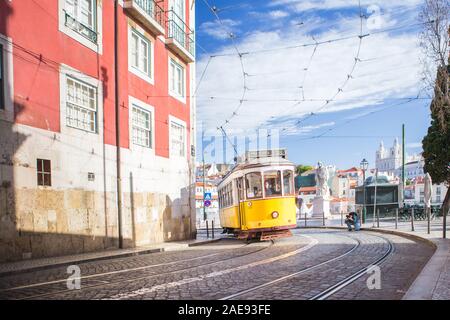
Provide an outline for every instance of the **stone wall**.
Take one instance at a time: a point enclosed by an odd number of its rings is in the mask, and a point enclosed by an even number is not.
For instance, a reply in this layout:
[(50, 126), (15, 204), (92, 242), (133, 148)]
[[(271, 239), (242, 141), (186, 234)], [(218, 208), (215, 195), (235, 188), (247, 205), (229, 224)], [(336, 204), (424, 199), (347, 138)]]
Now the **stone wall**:
[[(23, 126), (9, 126), (0, 120), (0, 261), (8, 261), (89, 252), (118, 247), (118, 227), (115, 152), (115, 147), (101, 144), (101, 140), (90, 141), (82, 136), (59, 134)], [(122, 178), (123, 202), (122, 215), (124, 246), (131, 247), (161, 242), (188, 239), (195, 236), (195, 207), (191, 195), (189, 164), (186, 159), (166, 159), (138, 150), (122, 149)], [(36, 158), (52, 160), (52, 187), (37, 186)], [(88, 181), (87, 172), (95, 173), (95, 181)]]

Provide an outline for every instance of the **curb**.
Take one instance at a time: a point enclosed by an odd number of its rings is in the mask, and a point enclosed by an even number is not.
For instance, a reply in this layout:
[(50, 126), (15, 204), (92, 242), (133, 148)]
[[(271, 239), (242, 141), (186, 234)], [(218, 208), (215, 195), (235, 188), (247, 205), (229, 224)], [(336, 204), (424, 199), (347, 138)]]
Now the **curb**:
[[(130, 257), (162, 252), (166, 251), (164, 247), (159, 248), (147, 249), (142, 250), (108, 255), (97, 257), (82, 259), (75, 259), (67, 261), (56, 263), (48, 264), (26, 268), (21, 269), (4, 271), (0, 271), (0, 278), (3, 277), (31, 272), (40, 271), (57, 267), (69, 266), (69, 265), (85, 263), (105, 260), (109, 260), (113, 259)], [(220, 241), (222, 239), (220, 238), (202, 241), (194, 243), (190, 243), (181, 247), (184, 248), (199, 246)]]
[[(406, 233), (402, 231), (395, 230), (391, 230), (372, 228), (362, 228), (359, 230), (364, 231), (375, 232), (395, 235), (426, 243), (427, 244), (431, 246), (436, 252), (437, 248), (437, 244), (433, 241), (429, 239), (422, 237), (418, 235)], [(299, 228), (299, 227), (296, 229), (326, 229), (343, 230), (347, 230), (347, 228), (346, 227), (334, 226), (312, 226), (310, 227), (303, 227)]]
[(73, 264), (93, 262), (97, 261), (114, 259), (119, 258), (123, 258), (161, 252), (163, 252), (165, 248), (158, 248), (154, 249), (151, 249), (132, 252), (125, 252), (127, 253), (109, 255), (84, 259), (75, 259), (58, 263), (47, 264), (39, 266), (32, 267), (15, 270), (6, 271), (2, 272), (0, 270), (0, 277), (4, 277), (12, 275), (21, 274), (31, 272), (44, 270), (53, 268), (57, 267), (68, 266)]
[(188, 244), (188, 247), (194, 247), (203, 245), (213, 243), (218, 242), (223, 239), (222, 238), (218, 238), (216, 239), (212, 239), (199, 242), (195, 243), (192, 243)]

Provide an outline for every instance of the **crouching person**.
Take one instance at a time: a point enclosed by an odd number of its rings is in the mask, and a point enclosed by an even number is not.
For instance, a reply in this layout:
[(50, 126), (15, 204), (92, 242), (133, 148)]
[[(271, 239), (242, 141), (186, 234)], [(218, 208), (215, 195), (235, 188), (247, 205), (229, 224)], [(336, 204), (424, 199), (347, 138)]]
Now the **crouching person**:
[(353, 226), (354, 226), (355, 231), (359, 231), (360, 229), (360, 220), (358, 214), (355, 212), (350, 212), (346, 217), (346, 218), (345, 222), (348, 228), (348, 231), (353, 231), (352, 225)]

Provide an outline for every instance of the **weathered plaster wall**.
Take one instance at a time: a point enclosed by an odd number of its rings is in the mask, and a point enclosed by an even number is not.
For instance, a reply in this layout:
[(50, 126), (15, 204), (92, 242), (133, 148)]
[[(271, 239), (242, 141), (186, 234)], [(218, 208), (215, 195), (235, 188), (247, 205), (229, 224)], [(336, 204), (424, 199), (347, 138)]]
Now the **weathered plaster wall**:
[[(117, 208), (115, 166), (115, 148), (108, 146), (102, 146), (93, 141), (89, 144), (86, 137), (55, 133), (21, 125), (10, 125), (5, 122), (0, 123), (0, 261), (24, 259), (94, 251), (118, 246)], [(159, 242), (186, 239), (195, 233), (195, 207), (190, 203), (189, 184), (189, 167), (186, 159), (168, 159), (140, 153), (136, 150), (122, 149), (123, 228), (124, 242), (127, 247), (136, 246)], [(38, 187), (36, 181), (36, 158), (50, 159), (52, 163), (52, 187)], [(95, 181), (88, 181), (87, 172), (95, 172)]]

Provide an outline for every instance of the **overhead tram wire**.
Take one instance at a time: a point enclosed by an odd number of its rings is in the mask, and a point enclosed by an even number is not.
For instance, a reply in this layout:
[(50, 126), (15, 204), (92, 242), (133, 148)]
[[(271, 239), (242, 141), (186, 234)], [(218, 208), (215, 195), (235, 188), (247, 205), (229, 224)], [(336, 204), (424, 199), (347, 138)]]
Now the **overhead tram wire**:
[[(237, 107), (233, 112), (230, 118), (226, 120), (223, 124), (218, 127), (217, 130), (221, 131), (232, 145), (235, 151), (235, 155), (237, 156), (237, 152), (236, 147), (230, 140), (223, 126), (227, 124), (235, 117), (242, 106), (244, 102), (248, 88), (247, 85), (247, 72), (246, 72), (243, 60), (243, 55), (238, 48), (235, 41), (234, 36), (231, 32), (229, 35), (233, 46), (239, 58), (243, 79), (243, 90), (241, 98)], [(213, 7), (209, 4), (207, 0), (202, 0), (205, 4), (210, 10), (215, 17), (218, 22), (224, 29), (226, 28), (218, 13), (220, 11), (217, 7)]]
[[(361, 34), (356, 35), (351, 35), (334, 38), (327, 40), (322, 40), (315, 43), (307, 43), (289, 46), (281, 47), (270, 49), (265, 49), (248, 51), (241, 53), (244, 55), (249, 55), (266, 53), (299, 48), (304, 47), (311, 47), (317, 45), (315, 44), (321, 45), (333, 43), (353, 39), (360, 38)], [(432, 23), (435, 21), (433, 20), (429, 21), (410, 24), (405, 25), (371, 32), (372, 33), (367, 33), (363, 35), (365, 37), (399, 30), (411, 27), (419, 26), (425, 24)], [(214, 57), (237, 56), (233, 53), (224, 53), (222, 54), (215, 54)], [(364, 19), (365, 15), (362, 15), (361, 19)]]
[(379, 109), (369, 112), (353, 118), (349, 119), (341, 124), (335, 125), (333, 127), (326, 130), (320, 134), (300, 139), (297, 141), (311, 140), (320, 138), (325, 137), (333, 137), (331, 136), (327, 136), (325, 135), (339, 128), (348, 124), (349, 123), (367, 116), (372, 115), (376, 113), (382, 112), (388, 109), (402, 105), (408, 104), (414, 101), (417, 101), (423, 99), (431, 100), (428, 98), (422, 98), (421, 99), (420, 94), (423, 89), (420, 89), (418, 95), (414, 98), (410, 98), (406, 101), (389, 105)]
[[(329, 104), (335, 100), (339, 94), (343, 92), (344, 88), (353, 77), (353, 74), (359, 61), (359, 58), (362, 45), (363, 38), (369, 35), (363, 33), (363, 21), (364, 17), (362, 13), (361, 0), (358, 0), (359, 11), (360, 25), (360, 33), (358, 37), (359, 39), (357, 52), (350, 72), (347, 76), (345, 80), (335, 93), (330, 99), (326, 100), (324, 104), (316, 110), (304, 118), (296, 121), (294, 126), (295, 128), (300, 124), (315, 116), (319, 112), (326, 108)], [(287, 131), (290, 128), (286, 127), (281, 130), (280, 135)]]

